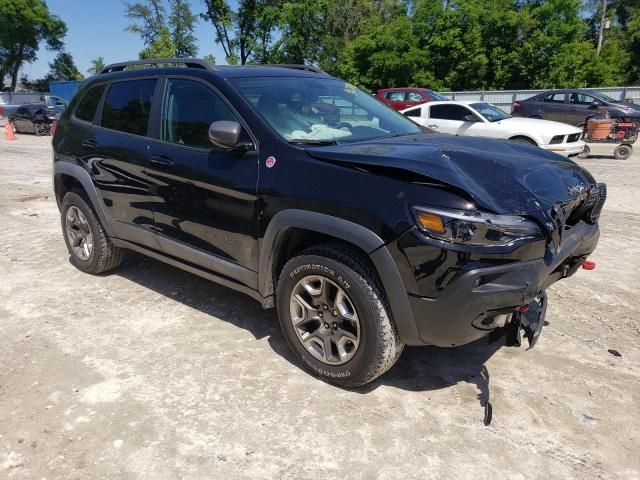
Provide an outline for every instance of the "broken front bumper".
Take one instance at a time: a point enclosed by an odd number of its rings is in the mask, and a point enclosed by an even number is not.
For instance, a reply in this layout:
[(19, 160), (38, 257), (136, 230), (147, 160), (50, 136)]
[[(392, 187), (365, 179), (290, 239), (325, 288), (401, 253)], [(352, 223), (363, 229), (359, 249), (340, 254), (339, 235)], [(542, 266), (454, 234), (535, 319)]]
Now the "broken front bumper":
[(448, 347), (470, 343), (492, 332), (496, 335), (507, 333), (517, 325), (516, 332), (522, 327), (531, 345), (535, 344), (542, 328), (547, 303), (545, 289), (560, 279), (573, 275), (596, 246), (599, 236), (598, 226), (582, 222), (565, 232), (559, 252), (548, 250), (544, 258), (528, 261), (516, 262), (472, 270), (461, 275), (436, 297), (409, 296), (420, 339), (426, 344)]

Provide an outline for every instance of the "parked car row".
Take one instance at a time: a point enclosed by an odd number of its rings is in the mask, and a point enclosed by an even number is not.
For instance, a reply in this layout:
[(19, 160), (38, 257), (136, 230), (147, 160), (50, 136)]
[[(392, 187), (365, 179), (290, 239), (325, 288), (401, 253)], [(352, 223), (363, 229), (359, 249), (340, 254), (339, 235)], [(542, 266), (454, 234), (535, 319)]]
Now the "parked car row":
[(544, 92), (527, 99), (518, 101), (513, 104), (512, 114), (513, 116), (543, 119), (561, 122), (583, 127), (589, 118), (596, 116), (599, 112), (606, 110), (610, 116), (637, 123), (640, 122), (640, 105), (618, 101), (600, 93), (577, 89), (568, 90), (553, 90)]
[(567, 124), (532, 118), (515, 118), (493, 105), (485, 102), (451, 101), (429, 102), (418, 106), (403, 110), (403, 114), (419, 124), (437, 132), (463, 136), (470, 136), (506, 139), (537, 146), (541, 148), (568, 156), (580, 154), (585, 149), (585, 142), (581, 140), (582, 130)]

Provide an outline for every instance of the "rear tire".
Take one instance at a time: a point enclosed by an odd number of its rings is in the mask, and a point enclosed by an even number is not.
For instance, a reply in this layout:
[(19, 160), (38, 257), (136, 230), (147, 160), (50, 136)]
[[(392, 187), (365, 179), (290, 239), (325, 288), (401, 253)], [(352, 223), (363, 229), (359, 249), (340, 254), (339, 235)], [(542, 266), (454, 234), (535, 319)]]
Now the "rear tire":
[(100, 274), (116, 268), (121, 262), (123, 251), (112, 243), (99, 221), (89, 201), (82, 192), (68, 192), (63, 199), (61, 211), (61, 221), (63, 233), (72, 264), (81, 271), (92, 274)]
[(384, 291), (375, 271), (364, 256), (354, 249), (342, 244), (327, 244), (309, 248), (292, 258), (284, 267), (279, 277), (277, 287), (277, 305), (279, 320), (286, 340), (307, 371), (331, 383), (345, 387), (357, 387), (370, 382), (382, 375), (397, 361), (404, 347), (397, 332)]
[(629, 145), (618, 145), (614, 150), (614, 156), (616, 159), (620, 159), (624, 160), (629, 158), (631, 156), (632, 152), (633, 151), (631, 146)]

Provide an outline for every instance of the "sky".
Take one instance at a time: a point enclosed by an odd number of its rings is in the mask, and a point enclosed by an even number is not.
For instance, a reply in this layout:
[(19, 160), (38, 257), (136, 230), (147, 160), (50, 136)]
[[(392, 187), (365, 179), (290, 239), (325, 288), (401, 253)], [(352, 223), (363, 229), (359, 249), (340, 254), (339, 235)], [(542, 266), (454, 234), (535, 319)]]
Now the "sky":
[[(47, 0), (47, 4), (51, 12), (61, 18), (67, 24), (67, 34), (64, 41), (66, 51), (71, 53), (80, 72), (85, 75), (92, 59), (102, 55), (107, 64), (111, 63), (137, 59), (139, 51), (143, 49), (143, 45), (138, 35), (124, 31), (130, 21), (124, 16), (125, 8), (121, 0)], [(225, 64), (223, 49), (214, 42), (214, 29), (211, 23), (200, 20), (195, 32), (199, 47), (198, 58), (213, 53), (218, 64)], [(33, 79), (41, 78), (49, 72), (49, 63), (53, 61), (57, 53), (48, 51), (43, 43), (38, 53), (38, 61), (23, 66), (22, 73)], [(200, 0), (192, 0), (191, 4), (194, 13), (204, 13), (204, 3)]]

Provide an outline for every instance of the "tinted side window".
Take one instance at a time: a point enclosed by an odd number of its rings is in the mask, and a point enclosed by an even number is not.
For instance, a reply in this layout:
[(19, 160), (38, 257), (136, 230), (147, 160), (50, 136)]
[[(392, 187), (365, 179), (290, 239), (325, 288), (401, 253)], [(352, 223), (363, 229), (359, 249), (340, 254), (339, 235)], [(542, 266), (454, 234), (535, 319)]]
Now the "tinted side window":
[(75, 116), (79, 119), (92, 122), (99, 103), (106, 86), (105, 84), (91, 87), (85, 94), (78, 105), (75, 112)]
[(404, 114), (405, 116), (410, 117), (420, 117), (421, 115), (421, 108), (415, 108), (404, 112)]
[(407, 95), (407, 99), (408, 101), (412, 101), (419, 102), (423, 100), (422, 96), (418, 93), (414, 92), (408, 92)]
[(596, 98), (592, 96), (580, 93), (570, 93), (570, 103), (575, 104), (586, 105), (590, 105), (595, 102), (599, 103), (601, 102), (597, 102)]
[(403, 92), (389, 92), (385, 95), (387, 99), (393, 101), (404, 101), (405, 99), (405, 93)]
[(466, 108), (462, 106), (458, 105), (435, 105), (430, 107), (430, 118), (451, 120), (460, 121), (465, 121), (465, 116), (473, 113)]
[(146, 135), (153, 95), (156, 83), (156, 79), (147, 79), (143, 80), (123, 81), (112, 84), (106, 96), (103, 108), (101, 122), (102, 127), (138, 135)]
[(168, 142), (208, 149), (214, 148), (208, 137), (209, 126), (212, 122), (222, 120), (238, 121), (236, 117), (220, 97), (210, 89), (199, 82), (182, 79), (169, 79), (164, 102), (162, 126), (162, 139)]
[(565, 93), (563, 92), (561, 93), (557, 93), (551, 94), (547, 96), (544, 98), (544, 102), (555, 103), (564, 103), (565, 101)]

